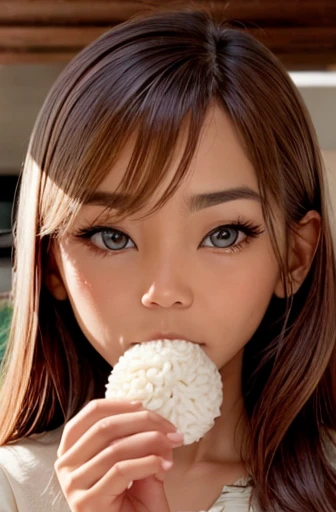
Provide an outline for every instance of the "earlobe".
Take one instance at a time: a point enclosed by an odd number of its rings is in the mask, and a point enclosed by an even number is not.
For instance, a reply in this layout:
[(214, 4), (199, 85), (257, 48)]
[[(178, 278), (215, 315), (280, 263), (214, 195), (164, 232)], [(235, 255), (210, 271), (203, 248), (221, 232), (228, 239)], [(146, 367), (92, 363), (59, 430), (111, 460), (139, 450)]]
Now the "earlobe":
[[(296, 282), (292, 275), (289, 271), (286, 277), (286, 290), (282, 277), (279, 277), (275, 287), (274, 294), (279, 298), (284, 298), (287, 296), (289, 297), (295, 294), (298, 290), (300, 286), (297, 281)], [(303, 282), (304, 278), (302, 281)]]
[[(295, 229), (292, 233), (289, 245), (288, 264), (286, 279), (287, 295), (290, 296), (296, 293), (304, 281), (309, 271), (318, 246), (320, 236), (321, 218), (318, 212), (311, 210), (304, 217), (297, 225)], [(279, 278), (274, 291), (275, 295), (280, 298), (285, 298), (285, 289), (283, 281)]]
[(47, 288), (52, 295), (56, 300), (63, 301), (67, 299), (68, 295), (58, 268), (56, 260), (54, 253), (55, 248), (54, 245), (50, 245), (48, 253), (49, 253), (49, 260), (47, 265), (47, 269), (45, 283)]
[(53, 296), (56, 300), (63, 301), (67, 299), (67, 292), (62, 281), (62, 280), (59, 275), (58, 275), (53, 271), (49, 271), (49, 272), (46, 279), (46, 285), (49, 291)]

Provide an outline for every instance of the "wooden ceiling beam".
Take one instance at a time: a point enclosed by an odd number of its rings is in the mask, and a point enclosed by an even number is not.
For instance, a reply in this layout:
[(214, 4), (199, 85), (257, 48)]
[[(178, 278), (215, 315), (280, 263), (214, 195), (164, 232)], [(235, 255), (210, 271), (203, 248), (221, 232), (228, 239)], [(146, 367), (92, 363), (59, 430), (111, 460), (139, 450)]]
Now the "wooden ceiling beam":
[(98, 24), (103, 24), (116, 23), (124, 21), (139, 11), (139, 1), (134, 0), (114, 1), (85, 1), (33, 0), (29, 1), (5, 0), (0, 0), (0, 24), (21, 24), (25, 25), (30, 24)]
[[(39, 48), (43, 49), (54, 48), (80, 48), (92, 41), (108, 30), (108, 27), (0, 27), (0, 47), (3, 48), (7, 47), (11, 49), (18, 48)], [(325, 48), (336, 49), (336, 28), (330, 27), (300, 27), (295, 29), (287, 28), (270, 27), (268, 28), (254, 28), (240, 29), (250, 33), (274, 50), (280, 50), (285, 47), (289, 47), (293, 51), (318, 48), (321, 50)]]
[(284, 50), (285, 48), (294, 53), (300, 51), (304, 53), (311, 51), (319, 51), (320, 53), (325, 49), (336, 51), (336, 27), (303, 27), (287, 28), (270, 27), (262, 29), (247, 29), (247, 31), (253, 35), (276, 53)]
[[(142, 1), (136, 0), (37, 0), (0, 0), (0, 24), (56, 24), (61, 23), (72, 24), (105, 24), (118, 23), (144, 10), (157, 7), (168, 9), (180, 6), (188, 5), (188, 1), (165, 0), (164, 4), (161, 0)], [(336, 23), (336, 2), (332, 0), (292, 0), (279, 2), (279, 0), (211, 0), (193, 0), (194, 5), (207, 6), (212, 5), (213, 12), (230, 19), (234, 19), (244, 22), (259, 23), (263, 25), (276, 24), (299, 25), (332, 25)]]
[[(162, 0), (90, 0), (0, 0), (0, 62), (67, 62), (82, 48), (111, 27), (146, 9), (147, 5), (164, 7), (169, 9), (189, 2), (166, 0), (163, 4)], [(267, 46), (291, 69), (334, 69), (336, 65), (336, 0), (291, 0), (280, 2), (275, 0), (199, 0), (193, 0), (193, 4), (206, 5), (211, 3), (213, 12), (221, 18), (229, 19), (236, 27), (244, 29), (253, 34)]]
[[(75, 50), (79, 50), (106, 31), (108, 27), (4, 27), (0, 27), (0, 51), (4, 52), (27, 51), (31, 50), (36, 53), (56, 52), (71, 53)], [(325, 50), (336, 53), (336, 30), (332, 27), (299, 27), (294, 30), (289, 28), (270, 28), (245, 29), (260, 40), (276, 53), (308, 54), (312, 52), (321, 53)]]
[(108, 29), (105, 27), (0, 27), (0, 49), (4, 50), (6, 48), (10, 50), (18, 49), (27, 50), (31, 48), (36, 50), (38, 49), (42, 52), (51, 48), (62, 50), (65, 49), (80, 49), (94, 40)]
[(47, 64), (60, 63), (67, 64), (79, 51), (72, 51), (63, 52), (59, 51), (29, 52), (22, 50), (16, 52), (10, 51), (4, 51), (6, 52), (0, 50), (0, 65), (25, 64)]
[[(292, 53), (278, 52), (276, 55), (288, 71), (336, 71), (336, 51), (311, 51), (313, 52), (301, 53)], [(1, 61), (1, 54), (0, 59)]]

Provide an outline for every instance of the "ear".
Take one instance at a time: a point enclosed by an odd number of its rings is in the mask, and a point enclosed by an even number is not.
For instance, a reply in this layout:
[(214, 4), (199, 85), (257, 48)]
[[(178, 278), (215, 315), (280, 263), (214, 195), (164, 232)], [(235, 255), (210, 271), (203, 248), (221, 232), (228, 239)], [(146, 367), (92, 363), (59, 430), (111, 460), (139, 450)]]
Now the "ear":
[(63, 301), (67, 299), (68, 295), (61, 276), (57, 263), (55, 255), (55, 244), (53, 241), (50, 245), (48, 253), (48, 261), (45, 282), (47, 288), (56, 300)]
[[(311, 210), (304, 217), (296, 226), (290, 237), (288, 253), (288, 272), (286, 278), (287, 291), (290, 296), (297, 292), (304, 281), (309, 271), (318, 246), (320, 236), (321, 218), (318, 212)], [(275, 295), (280, 298), (285, 298), (285, 292), (284, 285), (280, 277), (274, 291)]]

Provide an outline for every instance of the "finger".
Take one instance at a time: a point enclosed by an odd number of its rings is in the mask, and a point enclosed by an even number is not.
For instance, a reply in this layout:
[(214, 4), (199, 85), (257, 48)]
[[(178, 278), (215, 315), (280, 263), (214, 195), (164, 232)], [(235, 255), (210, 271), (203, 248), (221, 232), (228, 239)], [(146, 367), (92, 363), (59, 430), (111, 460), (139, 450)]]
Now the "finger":
[(87, 462), (112, 443), (118, 439), (130, 436), (141, 432), (158, 431), (165, 433), (172, 433), (176, 431), (175, 427), (165, 419), (153, 411), (145, 410), (141, 410), (137, 412), (121, 414), (105, 418), (99, 421), (94, 425), (64, 454), (62, 464), (71, 468), (75, 468)]
[(172, 448), (179, 446), (184, 442), (182, 436), (178, 442), (170, 439), (162, 432), (155, 431), (153, 432), (143, 432), (118, 440), (98, 454), (95, 457), (72, 472), (72, 482), (75, 487), (79, 489), (88, 489), (92, 487), (117, 463), (123, 460), (138, 459), (151, 455), (155, 455), (167, 460), (172, 460)]
[(88, 429), (98, 421), (106, 417), (144, 409), (141, 402), (131, 402), (107, 399), (97, 399), (90, 402), (74, 417), (67, 423), (64, 429), (60, 445), (57, 454), (59, 457), (66, 452)]
[(141, 480), (161, 472), (164, 471), (168, 471), (173, 465), (172, 461), (167, 461), (155, 455), (151, 455), (140, 459), (128, 460), (124, 460), (117, 463), (106, 473), (104, 477), (91, 488), (88, 492), (91, 497), (100, 496), (109, 496), (111, 505), (118, 497), (121, 494), (128, 489), (130, 482), (137, 480)]

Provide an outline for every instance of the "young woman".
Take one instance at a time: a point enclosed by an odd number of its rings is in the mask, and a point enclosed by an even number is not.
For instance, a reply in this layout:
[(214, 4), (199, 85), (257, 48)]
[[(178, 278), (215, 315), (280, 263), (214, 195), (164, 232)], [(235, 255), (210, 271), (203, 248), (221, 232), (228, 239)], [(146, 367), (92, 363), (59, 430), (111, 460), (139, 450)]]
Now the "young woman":
[[(228, 28), (201, 11), (160, 13), (133, 20), (111, 30), (80, 53), (63, 72), (50, 93), (36, 122), (22, 175), (15, 232), (14, 314), (1, 387), (0, 414), (0, 511), (153, 512), (209, 511), (214, 512), (334, 512), (336, 491), (334, 432), (336, 428), (336, 332), (335, 265), (322, 164), (315, 134), (303, 102), (283, 67), (265, 47), (243, 32)], [(168, 337), (200, 342), (221, 373), (224, 394), (221, 413), (214, 426), (199, 442), (186, 446), (172, 424), (138, 404), (104, 399), (105, 385), (112, 366), (132, 344)]]

